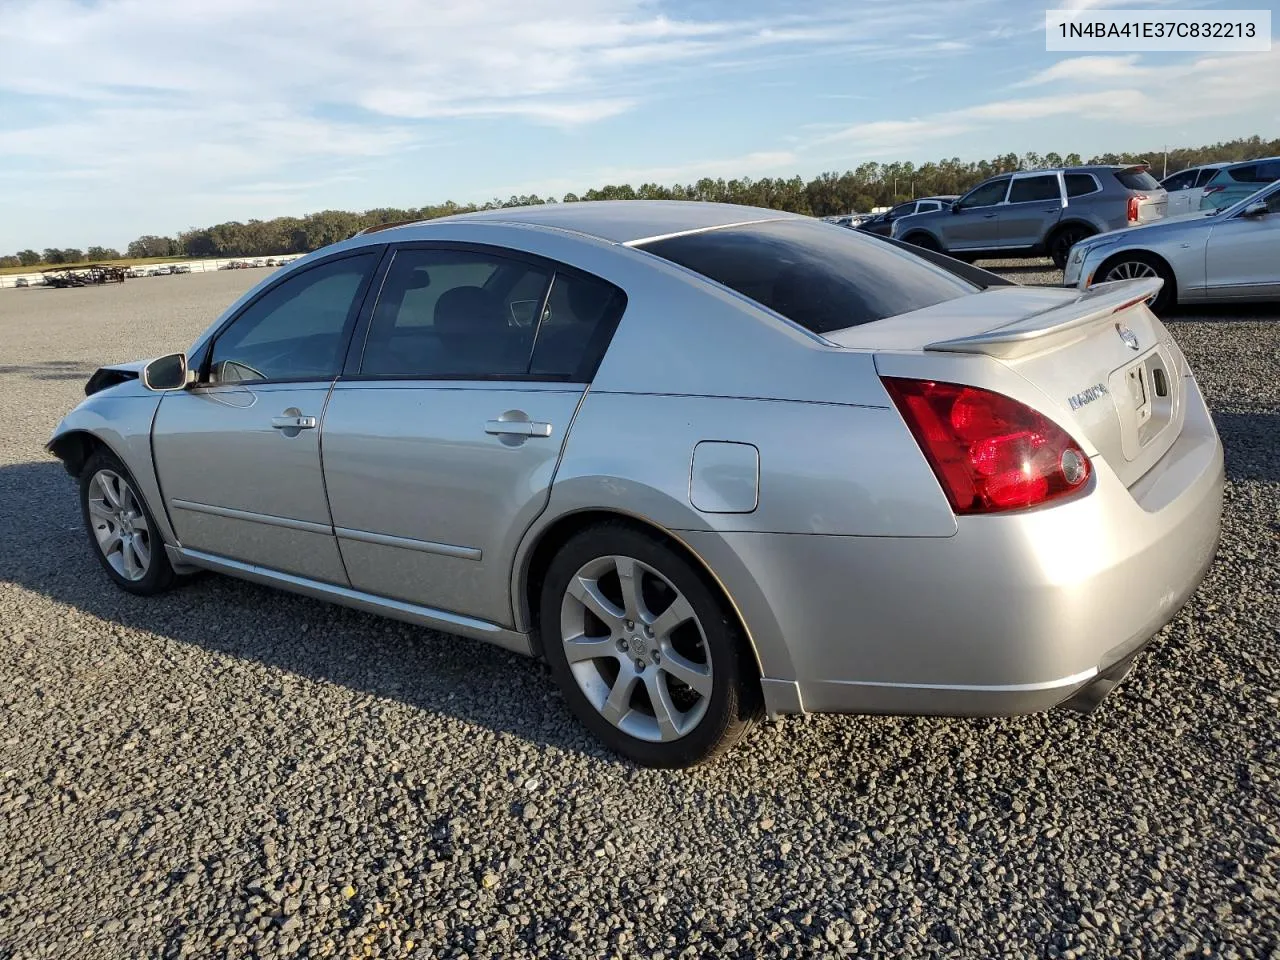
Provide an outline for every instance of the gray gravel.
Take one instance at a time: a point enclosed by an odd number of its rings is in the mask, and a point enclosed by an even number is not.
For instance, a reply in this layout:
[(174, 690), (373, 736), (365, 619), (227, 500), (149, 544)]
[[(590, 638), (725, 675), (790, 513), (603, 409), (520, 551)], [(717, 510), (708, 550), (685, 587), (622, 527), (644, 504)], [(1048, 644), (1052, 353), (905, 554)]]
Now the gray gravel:
[[(1140, 659), (1129, 680), (1098, 713), (983, 721), (837, 717), (794, 718), (762, 727), (721, 763), (684, 773), (640, 771), (602, 752), (569, 717), (543, 667), (495, 649), (211, 575), (157, 601), (133, 598), (111, 588), (87, 550), (71, 481), (40, 447), (95, 365), (179, 349), (260, 272), (148, 278), (101, 290), (0, 290), (0, 957), (525, 956), (1280, 957), (1278, 696), (1280, 589), (1280, 315), (1240, 310), (1178, 316), (1171, 325), (1206, 388), (1228, 451), (1227, 517), (1221, 553), (1203, 588)], [(1056, 282), (1057, 274), (1037, 265), (1012, 270), (1021, 282)]]

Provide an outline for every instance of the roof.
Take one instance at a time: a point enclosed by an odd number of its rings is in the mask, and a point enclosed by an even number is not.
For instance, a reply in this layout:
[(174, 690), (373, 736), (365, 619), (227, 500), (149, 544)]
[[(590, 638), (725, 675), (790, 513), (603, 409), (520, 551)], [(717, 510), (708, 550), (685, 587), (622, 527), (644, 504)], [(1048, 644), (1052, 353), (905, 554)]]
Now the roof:
[(757, 207), (693, 201), (620, 200), (616, 201), (584, 201), (495, 209), (451, 216), (417, 223), (411, 229), (420, 229), (426, 225), (467, 221), (522, 224), (570, 231), (619, 244), (630, 244), (662, 237), (745, 223), (784, 219), (809, 219), (801, 215)]

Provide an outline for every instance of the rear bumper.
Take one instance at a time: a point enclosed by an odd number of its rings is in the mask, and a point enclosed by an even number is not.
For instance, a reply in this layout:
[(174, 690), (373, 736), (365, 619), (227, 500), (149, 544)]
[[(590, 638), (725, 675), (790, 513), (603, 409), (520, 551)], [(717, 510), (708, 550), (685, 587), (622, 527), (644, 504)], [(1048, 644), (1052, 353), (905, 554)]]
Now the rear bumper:
[(1198, 389), (1189, 381), (1187, 420), (1179, 440), (1150, 472), (1129, 490), (1101, 463), (1086, 492), (1071, 502), (1005, 516), (960, 518), (954, 537), (887, 538), (754, 534), (684, 534), (726, 584), (752, 635), (765, 681), (766, 704), (771, 713), (814, 712), (889, 713), (932, 715), (1012, 715), (1044, 710), (1067, 700), (1137, 651), (1176, 614), (1204, 577), (1217, 547), (1223, 488), (1222, 448)]

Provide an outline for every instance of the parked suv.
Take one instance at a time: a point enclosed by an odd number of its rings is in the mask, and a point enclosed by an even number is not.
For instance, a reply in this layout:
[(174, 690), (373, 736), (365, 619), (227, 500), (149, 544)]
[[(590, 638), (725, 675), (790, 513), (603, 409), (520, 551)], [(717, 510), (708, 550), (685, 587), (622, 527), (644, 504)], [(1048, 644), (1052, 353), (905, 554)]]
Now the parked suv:
[(1273, 157), (1226, 165), (1205, 185), (1199, 209), (1210, 210), (1223, 209), (1256, 192), (1265, 186), (1280, 179), (1280, 157)]
[(1171, 217), (1200, 211), (1204, 188), (1227, 163), (1220, 162), (1191, 167), (1168, 176), (1161, 181), (1161, 186), (1166, 190), (1168, 202), (1166, 216)]
[(919, 213), (934, 212), (948, 208), (958, 197), (954, 195), (941, 195), (918, 198), (899, 204), (857, 225), (857, 229), (881, 236), (890, 236), (893, 222), (904, 217)]
[(1059, 268), (1063, 267), (1073, 244), (1091, 235), (1160, 219), (1166, 214), (1167, 194), (1144, 165), (1131, 166), (1099, 165), (1003, 174), (986, 180), (943, 210), (904, 217), (893, 223), (891, 237), (963, 259), (1049, 255)]

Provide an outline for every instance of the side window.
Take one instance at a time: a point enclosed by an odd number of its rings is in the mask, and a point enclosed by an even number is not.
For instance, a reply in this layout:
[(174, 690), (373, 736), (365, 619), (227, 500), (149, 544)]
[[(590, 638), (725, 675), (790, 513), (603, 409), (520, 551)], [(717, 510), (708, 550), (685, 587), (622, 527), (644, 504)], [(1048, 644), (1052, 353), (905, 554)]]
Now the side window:
[(981, 185), (972, 190), (959, 201), (961, 209), (990, 206), (1000, 203), (1004, 200), (1010, 179), (1006, 177), (997, 179)]
[(215, 340), (210, 358), (209, 383), (221, 383), (254, 381), (332, 379), (338, 375), (352, 326), (358, 313), (366, 283), (378, 260), (376, 252), (336, 260), (305, 270), (281, 282), (245, 309)]
[(1197, 175), (1202, 172), (1194, 169), (1183, 171), (1168, 178), (1162, 182), (1161, 186), (1167, 191), (1172, 192), (1190, 188), (1194, 185)]
[(1214, 179), (1218, 172), (1218, 168), (1203, 168), (1200, 171), (1195, 183), (1196, 186), (1204, 186)]
[(1242, 183), (1251, 183), (1256, 182), (1258, 165), (1256, 163), (1243, 166), (1231, 169), (1228, 172), (1232, 180)]
[(1280, 179), (1280, 161), (1266, 161), (1258, 164), (1256, 169), (1255, 178), (1255, 183), (1269, 183)]
[(527, 373), (537, 327), (536, 320), (551, 278), (551, 270), (520, 260), (487, 252), (411, 248), (398, 251), (385, 278), (371, 320), (359, 372), (364, 376), (446, 378), (522, 376)]
[(915, 213), (915, 200), (897, 205), (890, 210), (888, 216), (888, 220), (894, 220)]
[(1067, 173), (1064, 178), (1068, 198), (1086, 195), (1098, 191), (1099, 185), (1091, 174)]
[(1016, 203), (1055, 200), (1060, 200), (1061, 194), (1057, 176), (1052, 174), (1023, 177), (1014, 179), (1009, 194), (1009, 203)]
[(557, 270), (537, 332), (529, 374), (590, 383), (625, 307), (626, 299), (621, 290), (602, 280), (576, 273)]
[(938, 201), (929, 200), (919, 201), (916, 212), (920, 213), (927, 212), (937, 211), (942, 209), (942, 204)]

